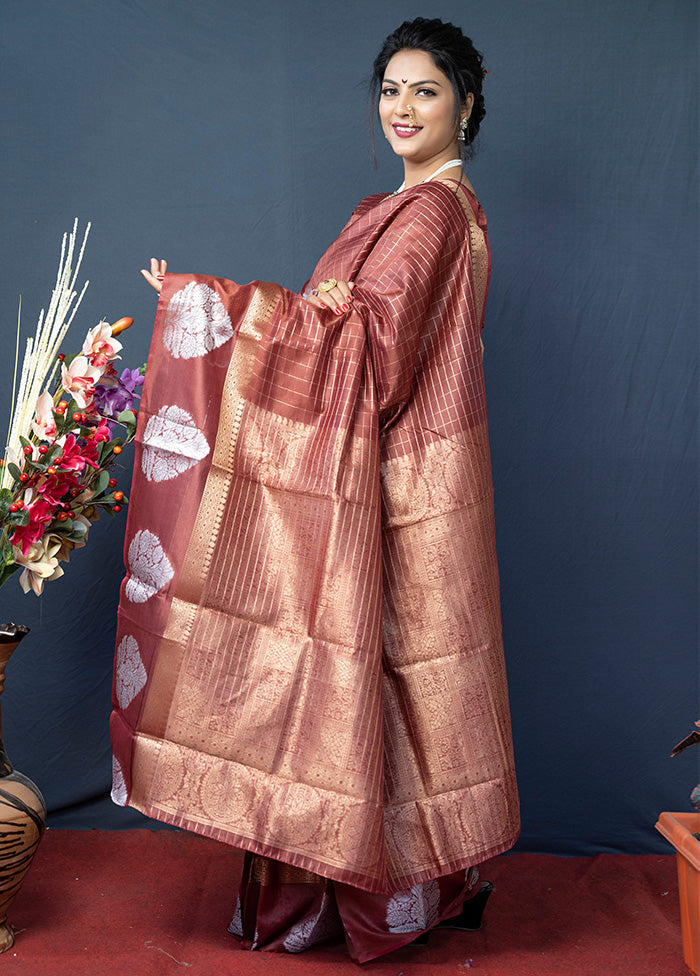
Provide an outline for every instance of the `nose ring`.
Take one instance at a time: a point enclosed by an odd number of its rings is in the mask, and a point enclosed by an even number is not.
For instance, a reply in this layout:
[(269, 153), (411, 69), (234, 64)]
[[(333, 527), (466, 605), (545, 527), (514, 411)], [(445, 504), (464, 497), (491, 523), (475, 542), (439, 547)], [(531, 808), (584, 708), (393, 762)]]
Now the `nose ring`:
[(410, 105), (406, 105), (406, 108), (409, 113), (410, 117), (410, 121), (411, 125), (415, 125), (415, 119), (414, 110), (412, 106)]

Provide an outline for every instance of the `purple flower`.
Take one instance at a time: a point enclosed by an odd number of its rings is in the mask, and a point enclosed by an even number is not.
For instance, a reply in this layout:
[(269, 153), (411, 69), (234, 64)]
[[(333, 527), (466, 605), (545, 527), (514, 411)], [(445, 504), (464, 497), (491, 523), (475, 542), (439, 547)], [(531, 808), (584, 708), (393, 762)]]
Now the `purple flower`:
[(94, 400), (95, 407), (103, 416), (115, 418), (124, 410), (131, 409), (134, 401), (141, 395), (136, 393), (136, 388), (144, 383), (144, 377), (138, 369), (131, 370), (127, 368), (119, 376), (113, 375), (103, 375), (99, 383), (95, 385)]

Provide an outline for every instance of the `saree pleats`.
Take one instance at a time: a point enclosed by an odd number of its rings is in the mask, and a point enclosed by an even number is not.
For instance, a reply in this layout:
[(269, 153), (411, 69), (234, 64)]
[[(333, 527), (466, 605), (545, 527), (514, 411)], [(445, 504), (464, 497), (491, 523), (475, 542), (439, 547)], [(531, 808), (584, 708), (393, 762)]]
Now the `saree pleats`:
[(352, 959), (360, 964), (402, 947), (443, 920), (459, 914), (465, 901), (478, 892), (479, 869), (475, 868), (445, 876), (389, 895), (375, 894), (334, 882), (315, 874), (248, 853), (245, 857), (239, 897), (229, 931), (241, 939), (242, 948), (270, 952), (300, 953), (318, 945), (345, 940)]

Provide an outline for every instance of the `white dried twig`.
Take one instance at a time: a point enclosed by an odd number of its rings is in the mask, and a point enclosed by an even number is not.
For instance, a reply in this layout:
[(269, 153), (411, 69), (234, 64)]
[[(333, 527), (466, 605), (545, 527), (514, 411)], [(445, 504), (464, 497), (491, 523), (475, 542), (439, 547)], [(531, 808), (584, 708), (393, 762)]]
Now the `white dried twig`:
[[(56, 368), (56, 358), (63, 340), (88, 286), (87, 280), (78, 296), (75, 286), (91, 224), (87, 224), (80, 252), (74, 270), (72, 266), (78, 223), (76, 217), (72, 233), (63, 235), (58, 271), (47, 314), (42, 308), (34, 337), (27, 338), (26, 347), (17, 395), (11, 415), (10, 426), (5, 452), (5, 464), (0, 481), (0, 487), (7, 487), (13, 481), (7, 469), (8, 460), (17, 463), (21, 450), (20, 435), (29, 436), (37, 399), (52, 381)], [(13, 385), (13, 400), (16, 386), (16, 366)], [(19, 323), (18, 319), (17, 347), (19, 347)]]

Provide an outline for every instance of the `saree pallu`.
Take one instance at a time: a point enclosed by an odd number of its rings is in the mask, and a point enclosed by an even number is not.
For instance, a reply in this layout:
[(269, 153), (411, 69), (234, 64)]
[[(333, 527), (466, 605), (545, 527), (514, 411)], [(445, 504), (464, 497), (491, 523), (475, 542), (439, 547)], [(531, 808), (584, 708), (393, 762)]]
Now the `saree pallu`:
[(114, 798), (151, 816), (359, 889), (384, 895), (464, 870), (512, 846), (519, 826), (502, 643), (480, 334), (490, 266), (483, 213), (472, 198), (444, 183), (430, 183), (393, 197), (377, 196), (364, 200), (314, 270), (312, 285), (331, 275), (356, 281), (352, 310), (342, 317), (319, 311), (279, 285), (256, 282), (246, 285), (199, 275), (167, 275), (161, 293), (138, 424), (134, 484), (127, 527), (113, 698)]

